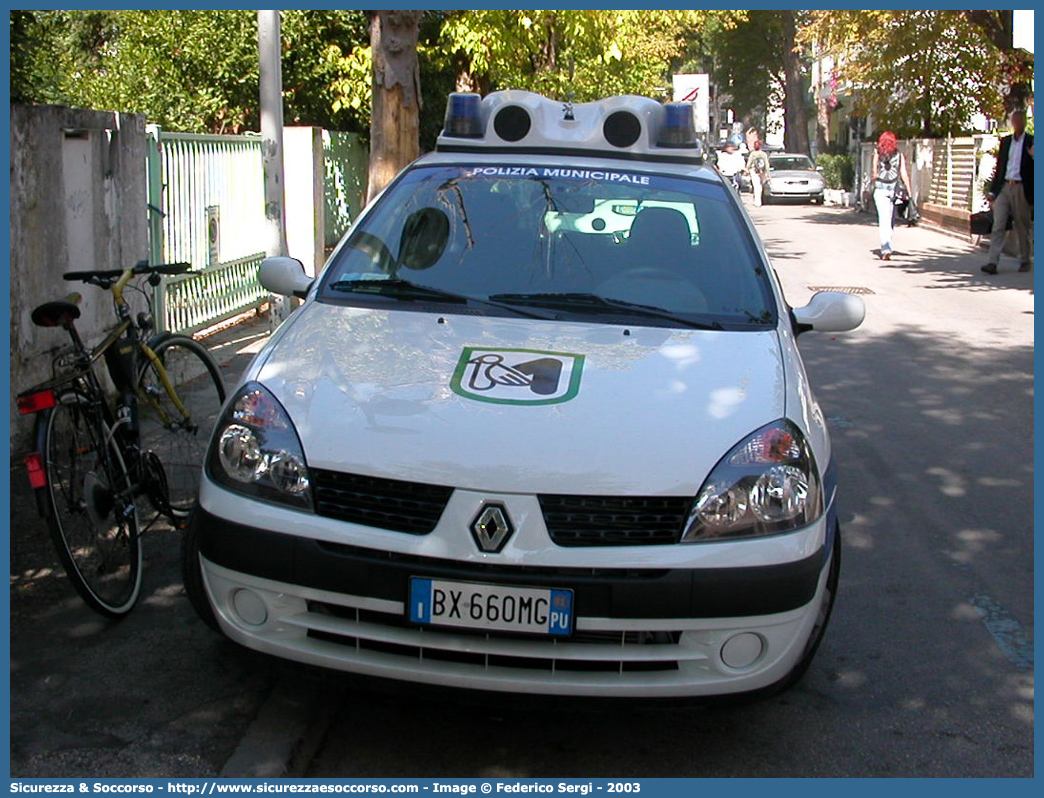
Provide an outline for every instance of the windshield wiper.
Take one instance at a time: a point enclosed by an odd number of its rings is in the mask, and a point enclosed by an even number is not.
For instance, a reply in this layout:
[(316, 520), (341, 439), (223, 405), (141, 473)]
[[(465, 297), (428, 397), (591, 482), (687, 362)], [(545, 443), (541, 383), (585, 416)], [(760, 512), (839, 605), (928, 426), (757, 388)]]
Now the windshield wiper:
[(709, 330), (724, 330), (719, 322), (702, 322), (678, 315), (661, 308), (604, 297), (591, 293), (567, 293), (496, 294), (490, 296), (490, 300), (504, 302), (511, 304), (530, 304), (557, 309), (594, 311), (621, 310), (633, 315), (650, 318), (657, 318), (673, 322), (686, 327)]
[(389, 279), (361, 279), (336, 281), (329, 286), (331, 290), (351, 293), (368, 294), (404, 300), (429, 300), (457, 304), (468, 304), (473, 303), (505, 310), (513, 313), (531, 318), (546, 319), (551, 317), (514, 307), (510, 304), (457, 293), (429, 286), (417, 284), (398, 278)]

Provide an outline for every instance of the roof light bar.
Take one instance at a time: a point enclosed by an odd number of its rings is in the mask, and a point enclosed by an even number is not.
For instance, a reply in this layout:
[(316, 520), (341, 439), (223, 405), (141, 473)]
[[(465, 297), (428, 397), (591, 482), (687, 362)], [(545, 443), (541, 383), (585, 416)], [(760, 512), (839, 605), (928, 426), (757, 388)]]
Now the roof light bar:
[(697, 138), (692, 103), (662, 103), (647, 97), (623, 95), (567, 106), (571, 114), (564, 111), (562, 103), (528, 91), (508, 90), (495, 92), (483, 97), (473, 93), (452, 93), (448, 99), (444, 127), (435, 149), (445, 152), (518, 152), (618, 158), (635, 160), (698, 163), (702, 162), (701, 141)]

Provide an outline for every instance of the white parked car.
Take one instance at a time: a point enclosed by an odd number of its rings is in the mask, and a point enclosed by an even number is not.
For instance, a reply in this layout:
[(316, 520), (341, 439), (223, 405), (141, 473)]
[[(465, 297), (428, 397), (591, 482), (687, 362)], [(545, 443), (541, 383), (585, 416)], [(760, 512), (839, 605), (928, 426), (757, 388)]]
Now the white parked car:
[(289, 659), (372, 676), (480, 690), (592, 696), (690, 696), (779, 690), (804, 673), (824, 632), (838, 586), (840, 555), (835, 466), (823, 414), (812, 395), (795, 340), (805, 330), (852, 330), (865, 314), (859, 297), (823, 292), (796, 310), (788, 307), (761, 243), (735, 192), (701, 159), (690, 106), (627, 96), (568, 107), (524, 91), (451, 96), (437, 150), (408, 166), (363, 213), (313, 281), (293, 259), (265, 260), (259, 278), (271, 292), (305, 298), (259, 353), (228, 400), (213, 436), (196, 513), (185, 538), (185, 581), (201, 617), (242, 645)]
[(768, 202), (787, 198), (800, 199), (822, 204), (824, 197), (825, 181), (823, 175), (807, 155), (791, 153), (771, 153), (769, 157), (769, 172), (761, 176), (763, 187), (763, 201)]

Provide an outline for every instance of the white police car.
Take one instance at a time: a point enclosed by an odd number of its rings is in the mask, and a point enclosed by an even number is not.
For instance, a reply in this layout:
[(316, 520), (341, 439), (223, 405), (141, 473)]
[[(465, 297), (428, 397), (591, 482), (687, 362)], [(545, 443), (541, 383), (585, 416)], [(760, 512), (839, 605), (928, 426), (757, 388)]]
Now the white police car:
[(186, 589), (203, 618), (245, 646), (290, 659), (372, 676), (483, 690), (599, 696), (692, 696), (780, 689), (802, 675), (823, 635), (838, 583), (840, 544), (835, 498), (836, 472), (823, 415), (812, 395), (795, 342), (802, 330), (852, 330), (864, 317), (859, 297), (818, 293), (805, 308), (789, 308), (752, 224), (717, 172), (701, 162), (690, 106), (628, 96), (569, 106), (521, 91), (488, 95), (451, 95), (437, 150), (410, 165), (359, 218), (314, 282), (289, 258), (265, 260), (259, 278), (270, 291), (306, 299), (259, 353), (225, 406), (210, 447), (198, 508), (185, 540)]

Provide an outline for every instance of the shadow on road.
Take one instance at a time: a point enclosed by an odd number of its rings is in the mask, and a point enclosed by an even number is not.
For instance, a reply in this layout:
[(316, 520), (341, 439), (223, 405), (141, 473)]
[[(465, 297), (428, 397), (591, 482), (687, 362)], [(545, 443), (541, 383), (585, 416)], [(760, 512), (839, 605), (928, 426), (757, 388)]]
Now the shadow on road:
[[(164, 522), (157, 523), (143, 536), (144, 566), (141, 599), (132, 613), (117, 623), (103, 619), (84, 606), (69, 584), (40, 517), (18, 452), (11, 463), (10, 595), (11, 774), (20, 777), (200, 777), (218, 774), (273, 683), (272, 660), (232, 644), (202, 625), (183, 594), (180, 563), (181, 534)], [(225, 331), (205, 340), (220, 366), (228, 388), (234, 384), (253, 355), (250, 346), (267, 336), (267, 320), (259, 319)]]
[[(840, 467), (845, 550), (841, 590), (831, 627), (809, 674), (791, 693), (757, 704), (731, 707), (669, 706), (636, 702), (584, 710), (572, 702), (535, 701), (529, 708), (479, 697), (460, 704), (437, 695), (403, 697), (355, 690), (308, 775), (370, 777), (388, 773), (435, 777), (587, 777), (1031, 776), (1033, 772), (1033, 674), (1007, 657), (984, 624), (976, 597), (989, 596), (1032, 635), (1032, 346), (998, 340), (991, 347), (970, 351), (956, 339), (912, 326), (874, 337), (811, 335), (800, 339), (808, 371), (829, 422)], [(1025, 651), (1032, 662), (1032, 636)]]
[(936, 278), (934, 283), (926, 287), (934, 289), (955, 288), (976, 291), (987, 291), (1012, 290), (1034, 292), (1033, 273), (1021, 273), (1017, 271), (1017, 262), (1010, 258), (1002, 259), (999, 273), (995, 275), (986, 275), (978, 268), (987, 261), (985, 250), (981, 255), (955, 259), (952, 251), (929, 247), (903, 246), (901, 230), (895, 239), (900, 243), (889, 262), (882, 262), (882, 268), (902, 269), (907, 272), (928, 274)]

